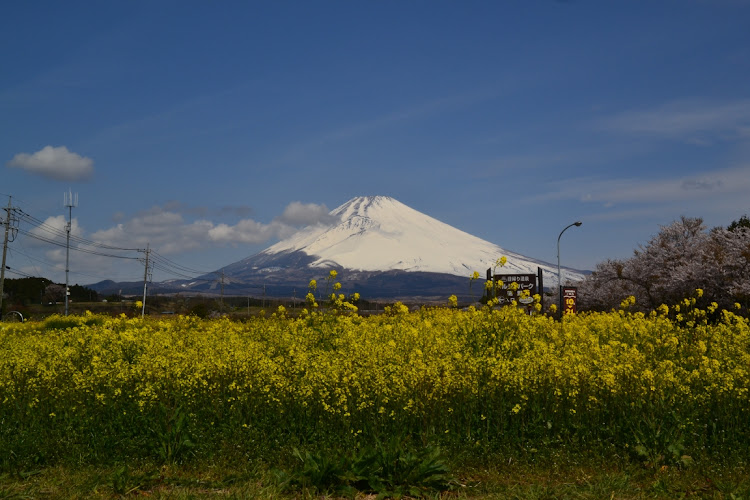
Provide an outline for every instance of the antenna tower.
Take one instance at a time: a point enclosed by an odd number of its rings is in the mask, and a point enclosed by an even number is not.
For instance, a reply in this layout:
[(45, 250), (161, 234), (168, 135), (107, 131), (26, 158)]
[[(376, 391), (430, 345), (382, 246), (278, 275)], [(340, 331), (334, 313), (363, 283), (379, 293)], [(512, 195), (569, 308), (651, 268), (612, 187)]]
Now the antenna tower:
[(69, 212), (68, 217), (68, 221), (66, 225), (66, 263), (65, 274), (66, 278), (65, 287), (65, 316), (69, 315), (69, 298), (70, 294), (69, 285), (69, 260), (70, 240), (70, 236), (72, 225), (72, 208), (78, 206), (78, 193), (74, 193), (70, 190), (66, 193), (64, 193), (64, 206), (67, 207)]

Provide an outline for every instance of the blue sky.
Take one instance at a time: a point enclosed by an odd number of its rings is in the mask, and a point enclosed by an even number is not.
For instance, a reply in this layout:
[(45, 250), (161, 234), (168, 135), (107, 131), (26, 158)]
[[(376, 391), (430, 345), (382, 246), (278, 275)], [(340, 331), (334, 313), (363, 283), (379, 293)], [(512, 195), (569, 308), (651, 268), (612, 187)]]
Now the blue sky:
[[(253, 254), (357, 195), (387, 195), (453, 226), (530, 257), (556, 262), (557, 235), (570, 222), (584, 221), (563, 236), (562, 264), (588, 270), (606, 258), (623, 258), (679, 216), (703, 217), (708, 226), (727, 225), (750, 211), (750, 2), (740, 0), (610, 1), (357, 1), (201, 2), (156, 0), (97, 2), (10, 2), (0, 17), (0, 192), (26, 213), (52, 227), (64, 227), (63, 191), (78, 193), (79, 203), (73, 210), (73, 234), (114, 247), (155, 249), (161, 256), (192, 270), (213, 270)], [(9, 266), (23, 273), (64, 280), (64, 250), (21, 233), (10, 246)], [(142, 266), (135, 261), (73, 252), (71, 283), (142, 278)], [(170, 278), (158, 268), (153, 279)]]

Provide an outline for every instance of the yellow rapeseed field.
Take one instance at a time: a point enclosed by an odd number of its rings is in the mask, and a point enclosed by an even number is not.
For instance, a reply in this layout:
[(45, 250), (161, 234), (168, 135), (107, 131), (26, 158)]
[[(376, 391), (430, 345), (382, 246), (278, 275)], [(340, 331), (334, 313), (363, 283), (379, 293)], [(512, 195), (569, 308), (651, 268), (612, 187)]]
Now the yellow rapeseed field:
[(146, 320), (89, 315), (15, 324), (0, 324), (0, 455), (7, 460), (53, 460), (76, 452), (86, 461), (192, 446), (194, 450), (234, 444), (335, 439), (353, 443), (399, 432), (421, 440), (461, 446), (613, 446), (653, 460), (680, 460), (689, 454), (750, 447), (750, 330), (747, 319), (728, 311), (693, 311), (688, 301), (681, 312), (662, 308), (650, 315), (617, 312), (571, 316), (561, 323), (541, 314), (530, 316), (515, 308), (458, 310), (449, 308), (427, 308), (413, 313), (399, 306), (380, 316), (310, 313), (292, 319), (282, 310), (270, 317), (256, 317), (244, 322), (183, 317)]

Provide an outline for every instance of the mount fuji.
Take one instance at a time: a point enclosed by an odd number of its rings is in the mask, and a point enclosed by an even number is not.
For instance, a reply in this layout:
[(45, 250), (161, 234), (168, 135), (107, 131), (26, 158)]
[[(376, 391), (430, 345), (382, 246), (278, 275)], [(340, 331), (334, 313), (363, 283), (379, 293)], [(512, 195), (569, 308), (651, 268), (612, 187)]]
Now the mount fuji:
[[(383, 196), (355, 197), (329, 213), (332, 223), (310, 226), (252, 256), (222, 268), (225, 292), (230, 294), (250, 286), (263, 287), (269, 294), (286, 295), (292, 292), (304, 294), (310, 279), (324, 279), (330, 270), (336, 270), (344, 292), (359, 292), (366, 298), (444, 298), (451, 294), (467, 296), (469, 277), (477, 270), (484, 279), (485, 270), (492, 267), (498, 258), (507, 256), (507, 265), (497, 269), (497, 273), (520, 274), (536, 274), (539, 267), (548, 286), (557, 284), (557, 266), (521, 255), (469, 234), (413, 209), (391, 197)], [(565, 280), (577, 281), (584, 277), (583, 271), (565, 268)], [(192, 288), (197, 285), (185, 283), (183, 287)], [(482, 294), (480, 284), (477, 293)]]

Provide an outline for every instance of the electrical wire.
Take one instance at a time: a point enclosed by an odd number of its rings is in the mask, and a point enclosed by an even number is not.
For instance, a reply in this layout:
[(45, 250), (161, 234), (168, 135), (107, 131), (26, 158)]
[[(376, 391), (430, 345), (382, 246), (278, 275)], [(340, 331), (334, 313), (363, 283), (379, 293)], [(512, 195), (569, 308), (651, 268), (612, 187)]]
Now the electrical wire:
[(192, 274), (200, 275), (204, 275), (214, 273), (217, 271), (209, 271), (199, 270), (182, 265), (175, 262), (167, 258), (155, 251), (151, 249), (151, 254), (155, 260), (161, 261), (164, 265), (175, 269), (184, 272)]
[(170, 276), (192, 281), (197, 282), (211, 283), (217, 281), (217, 279), (210, 279), (188, 275), (177, 271), (169, 267), (164, 266), (158, 263), (149, 263), (155, 269), (163, 272)]
[(8, 247), (8, 252), (12, 258), (15, 254), (19, 254), (25, 257), (31, 264), (34, 268), (35, 271), (41, 275), (39, 268), (30, 261), (35, 261), (42, 264), (46, 265), (46, 266), (54, 268), (55, 266), (54, 264), (31, 256), (19, 250)]
[[(91, 250), (77, 246), (70, 246), (69, 249), (89, 254), (106, 257), (133, 260), (140, 260), (140, 257), (134, 257), (118, 255)], [(67, 247), (66, 242), (62, 242), (49, 238), (44, 237), (26, 230), (18, 228), (19, 233), (34, 239), (62, 247)]]
[[(67, 238), (68, 236), (67, 231), (50, 225), (39, 219), (25, 212), (20, 209), (16, 209), (21, 215), (20, 219), (34, 226), (55, 236)], [(143, 251), (143, 249), (133, 248), (129, 248), (114, 246), (91, 240), (72, 234), (70, 236), (70, 240), (80, 244), (109, 250), (128, 251)]]
[[(12, 209), (18, 215), (14, 220), (33, 226), (32, 230), (19, 227), (14, 229), (20, 234), (29, 238), (49, 244), (87, 254), (110, 258), (137, 261), (145, 265), (148, 261), (149, 270), (147, 270), (149, 276), (155, 269), (171, 277), (205, 283), (215, 283), (219, 281), (218, 276), (223, 275), (218, 271), (209, 271), (201, 270), (177, 263), (153, 250), (115, 246), (87, 239), (77, 235), (70, 234), (68, 229), (60, 229), (16, 207)], [(112, 252), (143, 252), (146, 256), (132, 256), (116, 254)], [(54, 268), (56, 265), (41, 259), (37, 259), (20, 252), (28, 258)], [(102, 277), (79, 272), (72, 272), (79, 275), (91, 277), (97, 279), (103, 279)], [(218, 277), (212, 278), (206, 277), (213, 274)], [(75, 243), (72, 247), (68, 242)], [(16, 274), (21, 273), (15, 270)], [(106, 252), (101, 250), (113, 251)]]
[[(59, 263), (55, 263), (33, 256), (28, 253), (9, 247), (8, 250), (11, 256), (15, 254), (21, 255), (30, 261), (33, 261), (53, 269), (57, 268), (63, 264)], [(70, 270), (70, 275), (83, 276), (99, 280), (112, 279), (112, 276), (106, 276), (96, 275), (79, 271)], [(120, 281), (138, 281), (140, 278), (121, 278)], [(34, 265), (35, 271), (40, 275), (43, 273)], [(57, 270), (61, 272), (61, 269)]]
[(6, 267), (6, 272), (12, 273), (21, 276), (25, 278), (36, 278), (39, 276), (34, 276), (24, 272), (16, 270), (7, 266)]

